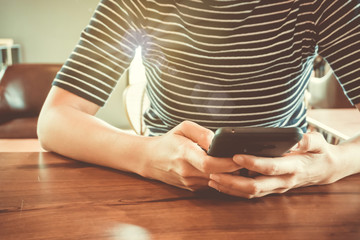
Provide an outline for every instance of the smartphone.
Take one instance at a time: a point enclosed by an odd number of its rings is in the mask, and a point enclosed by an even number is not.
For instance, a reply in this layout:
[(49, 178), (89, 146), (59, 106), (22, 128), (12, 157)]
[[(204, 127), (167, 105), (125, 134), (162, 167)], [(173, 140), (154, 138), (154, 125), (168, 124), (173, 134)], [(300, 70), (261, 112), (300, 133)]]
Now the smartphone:
[(224, 127), (217, 130), (208, 151), (208, 155), (216, 157), (232, 157), (237, 154), (246, 154), (267, 157), (278, 157), (289, 151), (289, 149), (302, 139), (303, 132), (299, 127), (281, 128), (257, 127), (242, 128), (242, 127), (235, 128), (229, 127)]

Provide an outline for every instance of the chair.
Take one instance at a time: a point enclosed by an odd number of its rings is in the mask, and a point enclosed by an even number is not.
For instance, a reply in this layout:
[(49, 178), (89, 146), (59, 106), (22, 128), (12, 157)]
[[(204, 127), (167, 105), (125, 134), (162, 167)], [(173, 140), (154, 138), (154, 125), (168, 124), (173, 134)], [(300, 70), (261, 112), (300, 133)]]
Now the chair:
[[(320, 109), (349, 108), (354, 108), (344, 93), (342, 88), (336, 78), (332, 70), (327, 64), (328, 71), (321, 77), (311, 77), (309, 82), (308, 89), (308, 93), (307, 102), (308, 108), (316, 109)], [(329, 143), (337, 144), (342, 141), (340, 138), (319, 127), (315, 124), (311, 118), (308, 118), (308, 131), (316, 131), (321, 133)]]
[(51, 84), (57, 73), (63, 64), (16, 64), (7, 67), (3, 76), (0, 80), (0, 138), (37, 138), (36, 129), (38, 116), (44, 101), (51, 87)]
[(326, 73), (320, 74), (321, 77), (311, 77), (309, 82), (308, 89), (309, 95), (308, 99), (308, 103), (311, 108), (353, 108), (350, 102), (344, 93), (342, 88), (336, 78), (330, 66), (326, 63), (325, 69), (328, 69)]
[(146, 82), (138, 82), (140, 83), (129, 84), (125, 89), (123, 93), (123, 100), (125, 112), (130, 125), (134, 132), (139, 135), (147, 135), (148, 131), (144, 122), (143, 115), (150, 103), (146, 93)]

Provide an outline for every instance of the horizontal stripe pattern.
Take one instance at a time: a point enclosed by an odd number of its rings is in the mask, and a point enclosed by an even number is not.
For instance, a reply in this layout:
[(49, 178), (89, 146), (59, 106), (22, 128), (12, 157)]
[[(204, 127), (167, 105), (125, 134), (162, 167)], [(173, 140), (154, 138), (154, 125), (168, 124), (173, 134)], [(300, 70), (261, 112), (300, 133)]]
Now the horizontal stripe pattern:
[(355, 104), (360, 102), (360, 69), (359, 64), (360, 34), (359, 5), (358, 1), (277, 0), (273, 1), (252, 0), (246, 1), (226, 0), (103, 0), (99, 4), (89, 24), (82, 33), (78, 44), (70, 57), (58, 74), (53, 84), (68, 90), (101, 106), (105, 103), (119, 78), (129, 66), (133, 58), (137, 47), (142, 47), (142, 56), (147, 82), (147, 91), (151, 104), (145, 115), (145, 121), (152, 135), (163, 134), (184, 120), (193, 121), (213, 130), (225, 126), (245, 126), (306, 127), (306, 111), (303, 99), (311, 72), (314, 57), (319, 53), (329, 62), (350, 100)]

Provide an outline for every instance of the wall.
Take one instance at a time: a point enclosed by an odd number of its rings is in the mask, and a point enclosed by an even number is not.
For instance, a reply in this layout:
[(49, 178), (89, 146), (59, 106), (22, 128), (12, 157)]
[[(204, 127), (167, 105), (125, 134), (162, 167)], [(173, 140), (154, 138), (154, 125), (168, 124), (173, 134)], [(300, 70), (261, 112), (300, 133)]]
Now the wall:
[[(28, 63), (64, 63), (78, 41), (80, 33), (89, 21), (99, 0), (4, 0), (0, 0), (0, 38), (12, 38), (16, 43), (21, 45), (21, 53), (23, 62)], [(114, 91), (107, 105), (99, 111), (98, 116), (115, 126), (119, 127), (128, 128), (128, 124), (122, 106), (122, 94), (125, 84), (125, 79), (123, 78)]]

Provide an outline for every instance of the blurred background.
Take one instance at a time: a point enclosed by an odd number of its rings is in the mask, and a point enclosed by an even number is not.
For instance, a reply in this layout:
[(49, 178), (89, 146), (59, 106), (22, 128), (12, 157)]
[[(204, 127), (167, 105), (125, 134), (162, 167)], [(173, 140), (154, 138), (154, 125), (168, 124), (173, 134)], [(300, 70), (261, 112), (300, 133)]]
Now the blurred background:
[[(0, 0), (0, 39), (12, 39), (19, 52), (20, 60), (23, 63), (64, 63), (69, 55), (70, 55), (78, 40), (81, 32), (89, 21), (99, 1), (100, 0), (63, 0), (59, 1), (55, 0)], [(100, 110), (97, 115), (111, 124), (117, 127), (124, 128), (130, 128), (124, 112), (122, 100), (122, 92), (126, 84), (128, 75), (124, 74), (123, 79), (119, 83), (111, 96), (105, 107)]]

